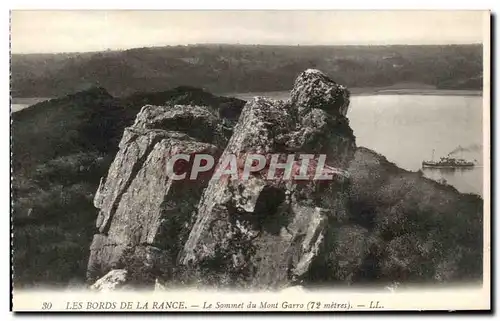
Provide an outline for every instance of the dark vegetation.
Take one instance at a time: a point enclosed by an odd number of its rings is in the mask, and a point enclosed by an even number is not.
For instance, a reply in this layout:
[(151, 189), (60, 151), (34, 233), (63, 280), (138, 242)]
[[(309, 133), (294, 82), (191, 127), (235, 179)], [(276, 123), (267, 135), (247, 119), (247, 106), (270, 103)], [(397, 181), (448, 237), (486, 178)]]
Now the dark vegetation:
[(338, 269), (343, 273), (352, 275), (352, 282), (423, 282), (435, 283), (455, 281), (477, 281), (482, 279), (483, 239), (483, 202), (479, 196), (471, 194), (461, 194), (451, 186), (443, 185), (421, 176), (420, 172), (408, 172), (387, 161), (384, 157), (368, 149), (359, 147), (349, 169), (351, 175), (350, 211), (352, 226), (345, 227), (338, 235), (339, 248), (338, 255), (340, 260), (349, 262), (350, 269)]
[(211, 92), (234, 92), (277, 91), (290, 89), (297, 74), (308, 68), (317, 68), (332, 76), (337, 81), (349, 87), (380, 87), (396, 85), (402, 83), (414, 83), (425, 88), (434, 87), (440, 89), (471, 89), (480, 90), (482, 86), (482, 45), (439, 45), (417, 46), (400, 45), (384, 46), (274, 46), (252, 45), (218, 45), (214, 44), (131, 49), (122, 51), (111, 51), (92, 53), (54, 54), (12, 54), (11, 92), (13, 97), (57, 97), (96, 86), (105, 88), (113, 95), (122, 97), (138, 92), (161, 91), (179, 86), (201, 87)]

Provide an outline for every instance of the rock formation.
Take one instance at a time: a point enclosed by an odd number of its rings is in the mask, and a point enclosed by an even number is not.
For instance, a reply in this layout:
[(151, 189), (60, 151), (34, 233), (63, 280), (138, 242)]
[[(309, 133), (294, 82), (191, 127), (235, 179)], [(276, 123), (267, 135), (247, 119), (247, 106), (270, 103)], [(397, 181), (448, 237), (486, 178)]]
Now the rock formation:
[[(169, 156), (179, 153), (206, 153), (217, 155), (218, 147), (212, 143), (223, 139), (217, 117), (198, 106), (177, 106), (145, 106), (138, 115), (134, 124), (126, 129), (119, 146), (119, 150), (105, 180), (103, 179), (95, 196), (94, 204), (99, 210), (96, 226), (99, 232), (94, 236), (88, 267), (88, 278), (92, 280), (98, 278), (111, 269), (136, 266), (140, 274), (138, 282), (154, 281), (155, 269), (159, 268), (162, 274), (169, 273), (168, 268), (175, 259), (183, 240), (183, 235), (187, 235), (191, 214), (195, 209), (202, 191), (207, 182), (201, 179), (194, 184), (190, 182), (170, 180), (165, 169)], [(143, 280), (145, 275), (151, 275), (151, 280)], [(189, 131), (192, 137), (182, 132)], [(129, 277), (134, 280), (134, 274)]]
[[(94, 236), (88, 267), (88, 280), (95, 280), (112, 269), (122, 268), (137, 271), (137, 282), (142, 284), (151, 283), (159, 276), (166, 279), (182, 267), (186, 281), (219, 286), (280, 287), (302, 280), (312, 266), (328, 266), (329, 240), (332, 228), (346, 219), (348, 176), (344, 171), (355, 152), (355, 139), (345, 116), (349, 102), (349, 92), (317, 70), (307, 70), (296, 79), (290, 101), (276, 101), (257, 97), (245, 105), (228, 143), (220, 117), (206, 107), (177, 105), (143, 107), (132, 126), (126, 128), (115, 159), (106, 178), (102, 180), (93, 203), (99, 210), (96, 226), (100, 232)], [(186, 180), (176, 181), (170, 180), (165, 171), (168, 157), (177, 153), (219, 155), (225, 146), (222, 157), (230, 154), (241, 155), (256, 153), (263, 155), (278, 154), (281, 161), (291, 154), (326, 154), (326, 167), (336, 172), (333, 180), (294, 181), (285, 179), (267, 179), (263, 172), (252, 173), (247, 181), (239, 178), (221, 179), (200, 178), (195, 182)]]
[[(179, 263), (201, 269), (200, 279), (212, 285), (228, 284), (249, 287), (278, 287), (287, 286), (304, 278), (313, 264), (327, 266), (331, 227), (341, 223), (346, 216), (348, 178), (339, 171), (334, 180), (328, 181), (315, 180), (296, 182), (284, 179), (268, 180), (265, 173), (257, 172), (246, 180), (231, 177), (226, 180), (210, 180), (198, 208), (197, 219), (181, 254)], [(291, 101), (285, 102), (256, 98), (245, 106), (222, 157), (231, 154), (242, 155), (250, 153), (269, 154), (282, 153), (281, 160), (286, 159), (286, 153), (327, 154), (326, 165), (345, 168), (355, 151), (354, 137), (345, 118), (349, 93), (317, 70), (307, 70), (296, 79)]]
[[(346, 116), (349, 105), (349, 92), (319, 71), (307, 70), (297, 77), (289, 100), (280, 101), (256, 97), (245, 105), (235, 125), (237, 106), (223, 106), (231, 115), (227, 119), (219, 109), (190, 105), (147, 105), (139, 112), (133, 125), (125, 129), (118, 152), (106, 178), (102, 179), (93, 203), (99, 210), (88, 266), (88, 280), (93, 282), (109, 272), (127, 270), (125, 285), (165, 289), (179, 285), (278, 289), (296, 286), (308, 287), (358, 283), (389, 284), (420, 281), (445, 282), (467, 278), (480, 279), (482, 256), (482, 201), (479, 197), (459, 193), (451, 187), (438, 184), (417, 173), (404, 171), (377, 154), (364, 148), (356, 148), (355, 139)], [(300, 157), (312, 154), (306, 174), (321, 161), (318, 155), (325, 155), (325, 169), (334, 176), (330, 180), (286, 179), (287, 169), (281, 169), (271, 180), (269, 167), (248, 173), (248, 177), (233, 175), (217, 177), (210, 170), (196, 180), (171, 180), (166, 171), (169, 156), (180, 153), (189, 154), (207, 153), (215, 156), (216, 161), (234, 155), (238, 168), (251, 153), (282, 163), (293, 157), (292, 172), (301, 172)], [(103, 277), (95, 287), (104, 288), (110, 277)], [(188, 173), (193, 163), (182, 163), (181, 169)]]

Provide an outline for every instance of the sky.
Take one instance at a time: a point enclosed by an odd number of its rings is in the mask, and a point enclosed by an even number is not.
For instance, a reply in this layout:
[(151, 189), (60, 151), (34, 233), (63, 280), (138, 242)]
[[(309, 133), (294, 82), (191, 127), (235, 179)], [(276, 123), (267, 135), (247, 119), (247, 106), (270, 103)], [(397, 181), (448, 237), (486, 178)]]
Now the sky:
[(139, 47), (204, 43), (276, 44), (281, 45), (344, 45), (409, 44), (441, 44), (482, 43), (484, 24), (486, 15), (480, 11), (140, 11), (113, 10), (109, 11), (11, 11), (11, 49), (13, 53), (37, 53), (98, 51), (110, 49), (125, 49)]

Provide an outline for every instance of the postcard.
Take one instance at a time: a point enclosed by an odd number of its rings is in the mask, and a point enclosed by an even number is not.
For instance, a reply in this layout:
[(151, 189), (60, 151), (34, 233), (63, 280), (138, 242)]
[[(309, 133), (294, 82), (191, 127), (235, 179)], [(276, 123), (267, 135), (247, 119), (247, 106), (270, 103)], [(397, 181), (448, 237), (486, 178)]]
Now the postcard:
[(12, 10), (11, 15), (11, 40), (12, 310), (18, 312), (231, 312), (337, 312), (350, 311), (491, 310), (490, 24), (490, 11), (343, 11), (335, 10), (297, 11), (61, 10)]

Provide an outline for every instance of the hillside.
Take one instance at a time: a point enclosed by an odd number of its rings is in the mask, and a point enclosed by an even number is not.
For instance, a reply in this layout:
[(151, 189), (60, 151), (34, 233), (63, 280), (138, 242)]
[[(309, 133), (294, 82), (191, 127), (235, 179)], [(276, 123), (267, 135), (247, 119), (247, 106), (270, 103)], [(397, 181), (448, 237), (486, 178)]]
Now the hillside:
[(199, 45), (140, 48), (121, 51), (110, 51), (93, 53), (53, 54), (12, 54), (12, 76), (11, 91), (13, 97), (58, 97), (95, 86), (104, 87), (114, 96), (126, 96), (136, 92), (160, 91), (179, 86), (190, 86), (204, 88), (211, 92), (245, 92), (289, 90), (292, 82), (299, 73), (308, 68), (317, 68), (349, 87), (381, 87), (404, 83), (415, 83), (423, 88), (456, 89), (471, 89), (478, 90), (482, 88), (482, 45), (439, 45), (417, 46), (394, 45), (390, 46), (305, 46), (215, 45)]
[[(408, 283), (433, 279), (438, 283), (459, 280), (463, 282), (478, 281), (482, 276), (483, 220), (483, 201), (478, 195), (458, 193), (452, 186), (442, 185), (425, 177), (419, 172), (410, 172), (399, 168), (383, 156), (363, 147), (359, 147), (349, 167), (349, 171), (352, 175), (352, 186), (350, 201), (351, 220), (367, 233), (365, 239), (365, 249), (369, 254), (372, 269), (360, 265), (353, 269), (353, 275), (363, 280), (373, 280), (375, 275), (376, 282), (395, 280)], [(355, 262), (356, 258), (348, 256), (353, 254), (345, 254), (349, 259)]]

